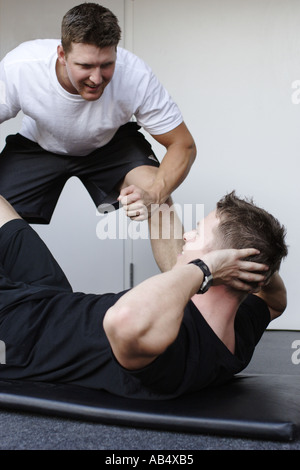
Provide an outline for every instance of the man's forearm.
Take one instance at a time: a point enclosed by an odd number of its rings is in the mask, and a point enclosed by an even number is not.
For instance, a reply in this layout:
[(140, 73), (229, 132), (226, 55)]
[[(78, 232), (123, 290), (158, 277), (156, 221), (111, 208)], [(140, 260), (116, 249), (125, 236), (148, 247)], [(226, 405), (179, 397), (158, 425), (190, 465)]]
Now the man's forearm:
[(186, 178), (196, 157), (196, 152), (195, 147), (186, 148), (182, 148), (174, 146), (169, 148), (164, 157), (159, 168), (155, 179), (152, 185), (152, 190), (157, 196), (157, 203), (160, 204), (164, 203), (173, 192)]
[(187, 176), (196, 157), (196, 146), (192, 137), (184, 123), (183, 123), (172, 131), (166, 134), (159, 136), (153, 136), (157, 141), (167, 149), (166, 153), (157, 172), (156, 178), (152, 182), (150, 191), (156, 195), (156, 203), (161, 204), (165, 202), (172, 193), (184, 180)]

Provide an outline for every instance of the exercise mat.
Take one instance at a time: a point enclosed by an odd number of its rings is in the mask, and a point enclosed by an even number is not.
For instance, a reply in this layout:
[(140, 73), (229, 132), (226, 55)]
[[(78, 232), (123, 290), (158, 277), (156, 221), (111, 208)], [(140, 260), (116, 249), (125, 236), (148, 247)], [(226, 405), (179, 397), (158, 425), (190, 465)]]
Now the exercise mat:
[(295, 375), (249, 375), (237, 375), (229, 384), (215, 388), (211, 388), (172, 400), (149, 401), (123, 398), (103, 392), (67, 384), (6, 380), (0, 380), (0, 408), (82, 420), (114, 425), (148, 428), (160, 430), (171, 431), (273, 440), (290, 441), (297, 437), (300, 424), (300, 378)]

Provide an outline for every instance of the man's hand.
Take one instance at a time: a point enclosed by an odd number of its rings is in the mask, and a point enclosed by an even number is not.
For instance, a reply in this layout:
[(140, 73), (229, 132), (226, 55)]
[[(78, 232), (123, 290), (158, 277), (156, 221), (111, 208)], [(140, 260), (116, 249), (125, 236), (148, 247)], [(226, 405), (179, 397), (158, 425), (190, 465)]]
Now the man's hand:
[(151, 214), (151, 206), (155, 204), (154, 197), (150, 193), (143, 189), (134, 185), (131, 185), (127, 187), (122, 189), (119, 196), (118, 200), (122, 205), (126, 215), (131, 219), (135, 221), (142, 221), (148, 219)]
[(258, 254), (258, 250), (251, 248), (237, 250), (235, 249), (228, 249), (212, 251), (202, 256), (202, 260), (208, 265), (213, 275), (213, 285), (219, 285), (223, 284), (239, 290), (253, 292), (253, 286), (249, 283), (258, 283), (259, 286), (263, 285), (266, 279), (266, 275), (269, 268), (265, 264), (249, 261), (245, 261), (245, 258)]
[(224, 249), (211, 251), (201, 255), (198, 250), (186, 250), (179, 257), (175, 267), (184, 266), (194, 259), (201, 258), (207, 264), (213, 276), (213, 285), (219, 285), (224, 284), (236, 289), (248, 292), (255, 292), (252, 283), (257, 283), (259, 291), (261, 286), (265, 284), (266, 277), (269, 267), (260, 263), (249, 261), (245, 261), (245, 258), (256, 255), (260, 252), (252, 247), (245, 249)]

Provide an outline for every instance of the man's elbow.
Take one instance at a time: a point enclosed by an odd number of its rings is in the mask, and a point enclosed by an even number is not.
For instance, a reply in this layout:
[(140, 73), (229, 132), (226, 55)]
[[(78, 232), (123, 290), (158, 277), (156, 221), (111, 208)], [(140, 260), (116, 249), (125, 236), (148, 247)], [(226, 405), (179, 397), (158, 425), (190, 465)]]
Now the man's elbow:
[(277, 299), (276, 304), (269, 305), (270, 314), (271, 316), (271, 320), (273, 320), (277, 318), (283, 314), (287, 307), (287, 292), (285, 288), (285, 286), (282, 290), (280, 297)]
[(182, 123), (179, 127), (180, 131), (182, 131), (177, 134), (178, 138), (174, 140), (174, 142), (177, 146), (177, 144), (181, 145), (183, 150), (186, 155), (188, 155), (190, 166), (192, 165), (196, 158), (197, 154), (197, 149), (195, 141), (192, 135), (185, 124), (186, 123)]
[(187, 146), (187, 150), (189, 154), (190, 165), (192, 165), (194, 162), (196, 158), (197, 154), (197, 149), (196, 144), (194, 140), (191, 135), (191, 138)]
[(131, 324), (131, 316), (130, 311), (126, 306), (124, 307), (113, 306), (107, 311), (103, 321), (103, 327), (107, 337), (113, 348), (114, 344), (119, 345), (125, 342), (129, 342), (134, 334), (135, 334)]
[(131, 309), (127, 305), (121, 306), (114, 306), (109, 309), (106, 314), (103, 321), (103, 327), (114, 355), (120, 365), (127, 369), (138, 369), (145, 366), (157, 356), (157, 352), (152, 344), (147, 339), (147, 327), (141, 319), (141, 316), (137, 317)]

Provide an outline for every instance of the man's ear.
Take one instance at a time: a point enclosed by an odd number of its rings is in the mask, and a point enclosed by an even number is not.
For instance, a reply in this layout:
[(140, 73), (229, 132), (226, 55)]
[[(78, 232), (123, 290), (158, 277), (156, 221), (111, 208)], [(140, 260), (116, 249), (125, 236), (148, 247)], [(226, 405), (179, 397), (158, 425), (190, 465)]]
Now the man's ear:
[(65, 66), (66, 64), (66, 56), (63, 48), (62, 45), (60, 45), (57, 47), (57, 51), (58, 59), (61, 65)]

